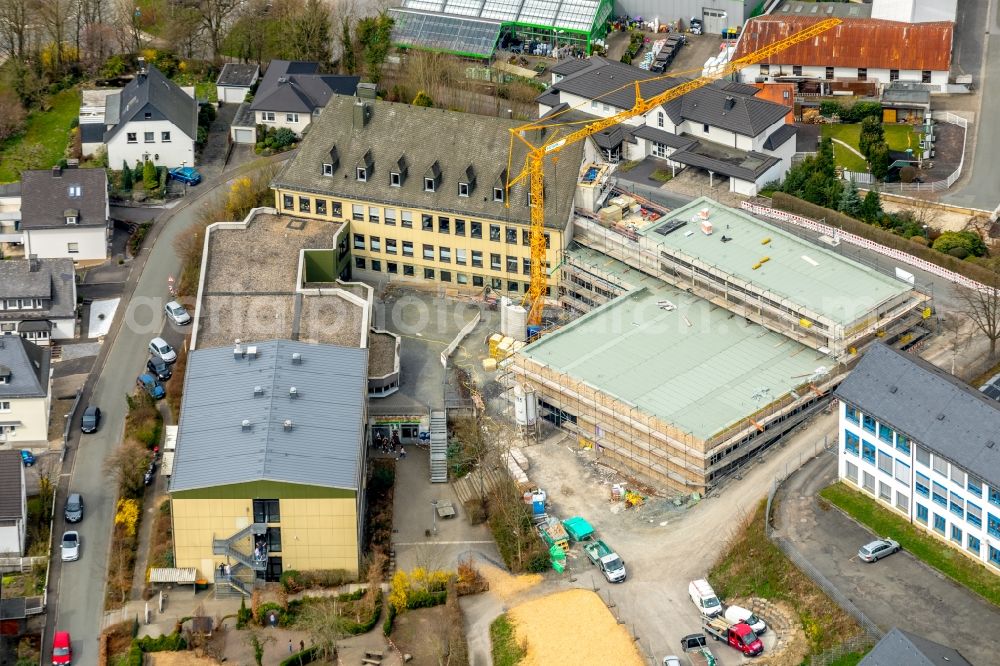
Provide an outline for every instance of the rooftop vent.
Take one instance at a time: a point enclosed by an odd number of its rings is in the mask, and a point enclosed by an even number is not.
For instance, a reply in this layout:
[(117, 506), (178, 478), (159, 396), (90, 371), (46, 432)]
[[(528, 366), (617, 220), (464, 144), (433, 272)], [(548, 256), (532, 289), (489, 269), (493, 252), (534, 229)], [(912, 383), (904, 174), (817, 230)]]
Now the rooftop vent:
[(297, 365), (302, 363), (302, 359), (301, 354), (297, 352), (296, 352), (292, 354), (292, 363)]
[(241, 345), (237, 344), (234, 348), (233, 355), (234, 353), (234, 359), (238, 361), (243, 358), (243, 350)]
[(893, 394), (894, 394), (898, 391), (898, 387), (896, 386), (892, 386), (889, 388), (889, 392)]
[(945, 414), (943, 413), (939, 413), (937, 416), (937, 420), (942, 421), (945, 419)]
[(260, 397), (264, 395), (264, 391), (263, 387), (258, 385), (254, 387), (254, 396), (256, 397)]
[(295, 398), (298, 396), (298, 392), (296, 387), (292, 385), (289, 389), (289, 397), (291, 398)]
[(995, 441), (991, 440), (988, 440), (986, 443), (986, 447), (991, 449), (994, 448), (995, 444)]
[(246, 432), (251, 431), (252, 427), (250, 420), (246, 419), (245, 418), (242, 422), (242, 431)]
[(246, 354), (248, 358), (253, 359), (257, 357), (257, 346), (248, 346), (246, 350)]
[(286, 432), (289, 432), (293, 430), (293, 422), (290, 420), (285, 420), (283, 423), (283, 427)]

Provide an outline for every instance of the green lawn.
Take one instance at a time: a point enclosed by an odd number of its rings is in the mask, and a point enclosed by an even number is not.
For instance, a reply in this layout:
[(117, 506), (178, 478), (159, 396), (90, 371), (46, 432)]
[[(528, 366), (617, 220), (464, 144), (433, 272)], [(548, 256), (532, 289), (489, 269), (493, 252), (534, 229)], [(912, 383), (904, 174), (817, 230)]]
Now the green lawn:
[(19, 180), (19, 169), (45, 169), (54, 165), (64, 157), (69, 138), (70, 125), (79, 113), (80, 99), (78, 90), (70, 89), (59, 93), (49, 99), (51, 109), (47, 111), (34, 111), (28, 117), (25, 132), (5, 142), (0, 148), (0, 184)]
[(820, 495), (881, 536), (890, 538), (899, 542), (903, 548), (915, 557), (995, 604), (1000, 605), (1000, 578), (995, 571), (959, 552), (924, 530), (914, 526), (894, 512), (881, 506), (872, 498), (839, 482), (822, 490)]
[[(910, 125), (900, 124), (887, 124), (883, 126), (887, 142), (891, 150), (901, 151), (911, 148), (915, 151), (919, 150), (919, 145), (922, 135), (918, 132), (914, 132)], [(858, 150), (861, 124), (823, 124), (821, 136), (838, 139)], [(834, 141), (835, 160), (837, 165), (852, 171), (867, 171), (867, 165), (864, 159)]]

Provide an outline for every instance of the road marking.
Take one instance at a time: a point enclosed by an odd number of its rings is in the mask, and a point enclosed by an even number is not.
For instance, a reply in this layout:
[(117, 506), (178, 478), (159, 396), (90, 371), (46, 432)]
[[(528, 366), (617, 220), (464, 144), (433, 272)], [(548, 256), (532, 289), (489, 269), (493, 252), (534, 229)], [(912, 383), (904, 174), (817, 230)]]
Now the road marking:
[(483, 544), (490, 544), (495, 542), (492, 540), (474, 540), (470, 541), (435, 541), (413, 542), (394, 542), (393, 546), (412, 546), (435, 545), (460, 545)]

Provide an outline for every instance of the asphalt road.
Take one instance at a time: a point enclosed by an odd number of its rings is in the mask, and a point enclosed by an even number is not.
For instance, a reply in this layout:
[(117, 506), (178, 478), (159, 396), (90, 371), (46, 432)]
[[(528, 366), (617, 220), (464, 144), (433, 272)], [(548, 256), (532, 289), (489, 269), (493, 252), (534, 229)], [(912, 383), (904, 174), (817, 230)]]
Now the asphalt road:
[(830, 581), (884, 631), (897, 627), (955, 648), (974, 664), (996, 664), (996, 636), (1000, 634), (1000, 609), (943, 576), (904, 551), (873, 564), (866, 564), (856, 559), (857, 548), (877, 536), (834, 509), (821, 510), (816, 500), (816, 492), (835, 480), (837, 460), (835, 455), (825, 455), (810, 463), (787, 481), (780, 491), (776, 519), (780, 535), (785, 537)]

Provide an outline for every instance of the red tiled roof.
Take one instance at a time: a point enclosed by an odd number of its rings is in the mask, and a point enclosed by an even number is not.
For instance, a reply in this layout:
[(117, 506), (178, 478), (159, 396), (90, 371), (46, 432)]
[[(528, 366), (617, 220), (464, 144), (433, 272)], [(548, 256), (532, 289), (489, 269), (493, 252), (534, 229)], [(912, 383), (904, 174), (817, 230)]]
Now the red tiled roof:
[[(762, 64), (845, 67), (852, 68), (947, 71), (950, 67), (954, 23), (940, 22), (913, 24), (865, 18), (859, 19), (845, 18), (841, 24), (808, 41), (793, 46), (762, 61)], [(739, 58), (797, 32), (823, 19), (810, 17), (772, 16), (755, 17), (746, 24), (733, 58)]]

